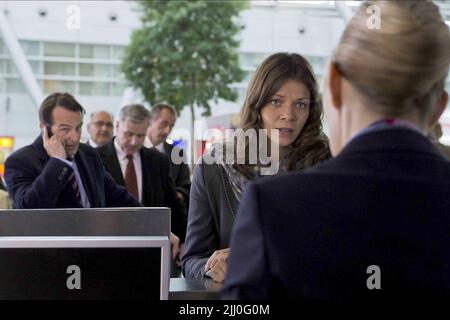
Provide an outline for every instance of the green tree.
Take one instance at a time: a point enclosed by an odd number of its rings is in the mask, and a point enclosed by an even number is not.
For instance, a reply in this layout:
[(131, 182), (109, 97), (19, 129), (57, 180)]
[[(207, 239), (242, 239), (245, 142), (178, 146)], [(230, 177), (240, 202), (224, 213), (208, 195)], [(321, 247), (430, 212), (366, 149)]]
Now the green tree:
[(248, 6), (247, 1), (213, 1), (209, 0), (181, 1), (153, 0), (154, 1), (139, 1), (139, 7), (142, 11), (141, 19), (143, 26), (133, 32), (130, 45), (126, 48), (121, 67), (126, 77), (134, 87), (138, 89), (149, 103), (164, 101), (174, 106), (179, 114), (184, 107), (189, 107), (191, 112), (191, 138), (192, 156), (194, 156), (194, 138), (193, 131), (195, 119), (194, 106), (203, 108), (203, 116), (211, 115), (211, 101), (217, 102), (219, 98), (231, 101), (237, 100), (237, 92), (230, 87), (231, 83), (241, 82), (245, 73), (240, 69), (238, 55), (236, 50), (239, 45), (237, 37), (243, 26), (238, 23), (239, 13)]

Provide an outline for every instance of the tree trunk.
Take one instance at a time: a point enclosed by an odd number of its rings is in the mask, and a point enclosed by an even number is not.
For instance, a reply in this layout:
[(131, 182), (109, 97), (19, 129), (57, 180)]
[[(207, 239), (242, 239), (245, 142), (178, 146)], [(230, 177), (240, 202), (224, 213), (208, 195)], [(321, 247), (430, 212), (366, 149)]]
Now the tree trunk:
[(194, 128), (195, 124), (195, 116), (194, 103), (191, 103), (190, 107), (191, 113), (191, 172), (193, 172), (194, 166), (197, 160), (196, 157), (196, 152), (195, 154), (196, 149), (195, 142), (195, 138), (194, 134), (195, 132)]

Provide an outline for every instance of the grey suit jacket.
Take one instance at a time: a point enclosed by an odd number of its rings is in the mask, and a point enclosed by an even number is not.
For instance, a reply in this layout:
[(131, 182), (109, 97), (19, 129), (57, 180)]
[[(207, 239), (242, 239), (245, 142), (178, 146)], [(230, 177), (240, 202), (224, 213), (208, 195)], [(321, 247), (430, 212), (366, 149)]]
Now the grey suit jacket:
[(238, 201), (234, 195), (229, 181), (227, 175), (222, 167), (216, 164), (204, 164), (199, 163), (195, 166), (190, 195), (190, 202), (187, 231), (185, 244), (186, 246), (186, 251), (183, 257), (183, 273), (186, 278), (197, 278), (204, 276), (204, 267), (208, 259), (215, 250), (221, 249), (229, 247), (231, 231), (238, 205)]

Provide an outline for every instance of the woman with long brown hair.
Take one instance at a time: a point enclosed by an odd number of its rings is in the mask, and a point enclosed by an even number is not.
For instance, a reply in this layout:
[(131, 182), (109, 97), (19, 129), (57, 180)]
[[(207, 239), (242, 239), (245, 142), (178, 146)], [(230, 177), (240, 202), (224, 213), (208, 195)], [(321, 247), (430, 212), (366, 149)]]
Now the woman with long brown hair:
[[(279, 155), (279, 161), (275, 159), (277, 171), (279, 173), (307, 168), (329, 157), (328, 141), (322, 130), (322, 106), (317, 83), (310, 64), (299, 54), (277, 53), (266, 58), (257, 69), (250, 83), (241, 113), (241, 129), (246, 133), (254, 130), (258, 141), (246, 141), (245, 146), (246, 156), (243, 163), (235, 156), (230, 164), (225, 161), (228, 142), (222, 145), (216, 145), (210, 153), (218, 159), (218, 163), (208, 164), (201, 162), (196, 166), (192, 183), (186, 242), (186, 252), (183, 258), (183, 272), (185, 277), (192, 278), (207, 276), (218, 282), (223, 282), (227, 265), (228, 249), (231, 230), (236, 214), (241, 195), (247, 183), (263, 175), (264, 165), (259, 157), (253, 162), (248, 160), (253, 156), (251, 143), (261, 144), (261, 139), (268, 139), (277, 149), (268, 151), (272, 155)], [(259, 136), (261, 128), (266, 135)]]

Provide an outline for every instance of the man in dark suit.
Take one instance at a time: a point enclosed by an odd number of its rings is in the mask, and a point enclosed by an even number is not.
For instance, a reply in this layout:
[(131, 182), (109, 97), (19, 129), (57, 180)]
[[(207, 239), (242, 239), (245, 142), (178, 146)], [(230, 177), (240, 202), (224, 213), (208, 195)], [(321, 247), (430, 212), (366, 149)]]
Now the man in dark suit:
[(164, 153), (170, 158), (170, 175), (175, 184), (177, 197), (184, 205), (188, 211), (189, 203), (189, 196), (191, 184), (190, 175), (190, 171), (183, 154), (183, 149), (175, 147), (173, 145), (166, 142), (167, 138), (175, 125), (176, 121), (176, 112), (169, 104), (160, 103), (153, 106), (150, 113), (150, 124), (147, 132), (147, 136), (145, 141), (144, 146), (148, 148), (154, 148), (162, 153)]
[(9, 156), (5, 164), (5, 179), (14, 207), (18, 209), (47, 208), (107, 207), (128, 206), (141, 206), (124, 188), (116, 184), (111, 177), (105, 170), (98, 155), (94, 149), (89, 146), (80, 143), (81, 132), (84, 109), (69, 93), (54, 93), (47, 97), (41, 105), (39, 111), (40, 123), (43, 133), (31, 144), (15, 152)]
[(97, 150), (106, 169), (118, 184), (124, 185), (131, 194), (142, 204), (149, 207), (171, 207), (171, 217), (172, 233), (183, 243), (186, 231), (186, 219), (183, 206), (177, 201), (173, 182), (169, 175), (169, 160), (166, 156), (153, 149), (144, 148), (143, 145), (148, 126), (149, 112), (144, 106), (137, 104), (122, 107), (119, 117), (115, 124), (117, 135), (112, 141)]

